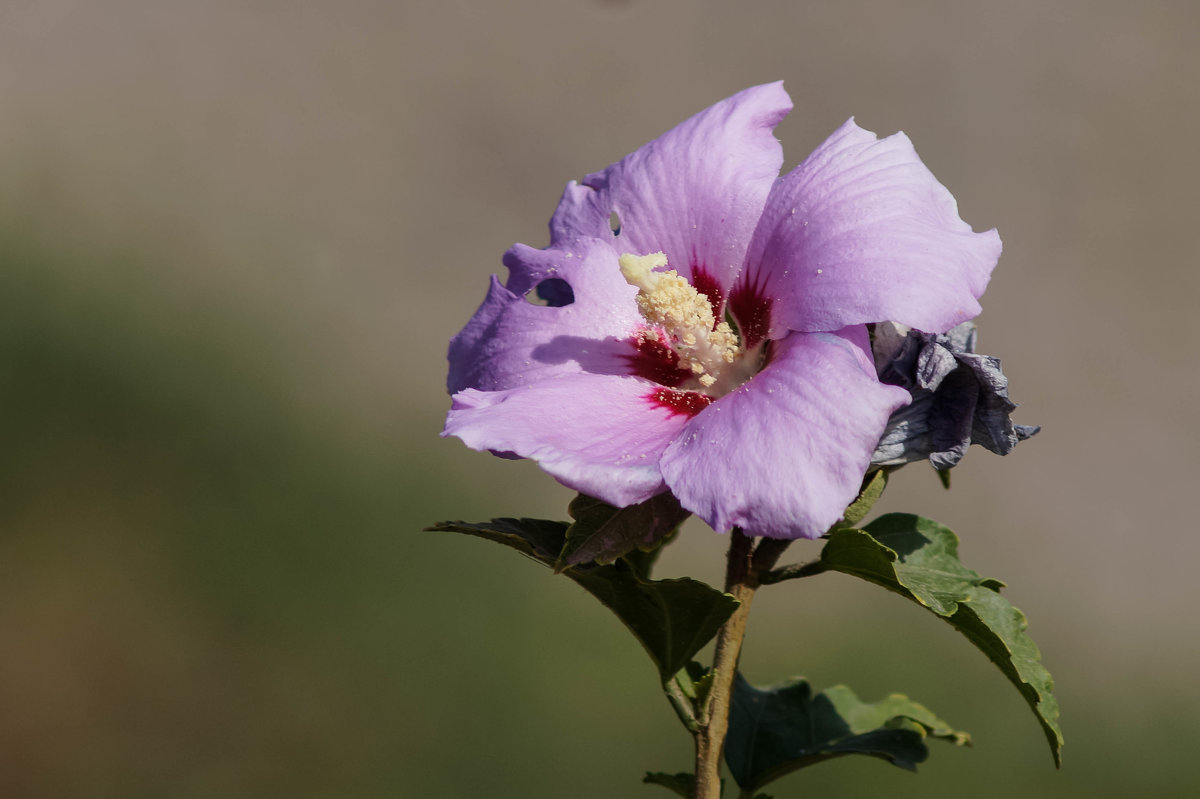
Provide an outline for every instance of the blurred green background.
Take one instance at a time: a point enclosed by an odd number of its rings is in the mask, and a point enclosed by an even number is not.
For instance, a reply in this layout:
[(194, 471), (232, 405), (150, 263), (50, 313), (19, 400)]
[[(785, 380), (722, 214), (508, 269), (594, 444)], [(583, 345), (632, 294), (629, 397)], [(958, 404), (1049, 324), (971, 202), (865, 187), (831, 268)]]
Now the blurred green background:
[[(971, 751), (938, 746), (916, 777), (877, 761), (844, 759), (786, 778), (777, 796), (1184, 797), (1200, 786), (1200, 632), (1192, 485), (1200, 388), (1193, 313), (1200, 287), (1195, 240), (1200, 128), (1200, 6), (1187, 2), (640, 2), (234, 2), (12, 0), (0, 6), (0, 796), (11, 797), (665, 797), (638, 782), (643, 771), (689, 769), (690, 743), (659, 693), (651, 663), (614, 619), (574, 585), (493, 544), (418, 531), (435, 519), (562, 515), (569, 494), (528, 464), (495, 460), (441, 439), (445, 343), (468, 319), (511, 242), (539, 244), (564, 182), (607, 164), (705, 106), (749, 85), (784, 78), (797, 108), (779, 130), (790, 167), (850, 115), (881, 135), (903, 128), (976, 228), (999, 227), (1006, 251), (983, 305), (982, 349), (1004, 358), (1023, 421), (1046, 429), (1005, 460), (974, 450), (944, 493), (928, 469), (910, 466), (894, 480), (884, 508), (920, 511), (960, 531), (967, 564), (1008, 581), (1058, 682), (1067, 746), (1057, 774), (1035, 721), (1014, 690), (960, 637), (888, 593), (835, 576), (767, 589), (756, 603), (743, 670), (760, 684), (803, 672), (818, 686), (847, 681), (867, 700), (902, 690), (976, 736)], [(725, 540), (694, 524), (665, 558), (664, 572), (718, 580)]]

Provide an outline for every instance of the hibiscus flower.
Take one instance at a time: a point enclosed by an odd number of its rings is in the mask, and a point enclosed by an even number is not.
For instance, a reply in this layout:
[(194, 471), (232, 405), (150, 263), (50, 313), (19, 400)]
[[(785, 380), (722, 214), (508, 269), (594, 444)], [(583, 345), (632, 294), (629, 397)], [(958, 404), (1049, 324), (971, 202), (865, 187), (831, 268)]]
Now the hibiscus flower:
[(867, 324), (889, 321), (940, 334), (973, 317), (1002, 247), (995, 230), (977, 234), (959, 217), (954, 197), (929, 173), (902, 132), (881, 140), (849, 120), (799, 166), (781, 178), (782, 150), (772, 131), (792, 107), (780, 82), (747, 89), (709, 108), (602, 171), (568, 185), (550, 223), (551, 244), (543, 250), (517, 244), (504, 255), (508, 281), (495, 278), (480, 309), (450, 344), (448, 389), (454, 397), (443, 435), (457, 436), (471, 448), (531, 459), (566, 486), (617, 506), (628, 506), (667, 491), (716, 530), (782, 538), (819, 538), (853, 501), (891, 414), (911, 400), (908, 390), (879, 381), (872, 358)]

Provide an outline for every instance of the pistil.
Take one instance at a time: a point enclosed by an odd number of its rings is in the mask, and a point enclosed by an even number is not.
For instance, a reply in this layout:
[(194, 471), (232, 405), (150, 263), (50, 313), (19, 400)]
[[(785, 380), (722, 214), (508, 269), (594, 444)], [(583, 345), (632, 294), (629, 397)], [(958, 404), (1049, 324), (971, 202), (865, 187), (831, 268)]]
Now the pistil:
[(653, 271), (668, 264), (665, 253), (659, 252), (641, 256), (623, 253), (619, 259), (620, 269), (627, 282), (639, 289), (637, 300), (639, 311), (648, 322), (663, 328), (679, 357), (680, 366), (691, 371), (704, 389), (711, 389), (725, 368), (734, 361), (741, 352), (736, 335), (725, 321), (717, 322), (711, 304), (706, 296), (699, 292), (674, 270)]

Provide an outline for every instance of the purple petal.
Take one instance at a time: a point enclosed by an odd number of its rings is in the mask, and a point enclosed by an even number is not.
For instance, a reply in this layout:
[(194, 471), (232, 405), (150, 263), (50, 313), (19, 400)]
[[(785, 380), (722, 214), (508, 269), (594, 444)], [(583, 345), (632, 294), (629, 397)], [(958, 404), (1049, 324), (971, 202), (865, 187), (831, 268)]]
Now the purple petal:
[[(517, 244), (504, 255), (504, 263), (510, 270), (506, 287), (494, 275), (486, 298), (470, 322), (450, 343), (448, 389), (452, 394), (467, 388), (501, 390), (583, 371), (611, 374), (641, 373), (630, 360), (648, 355), (639, 349), (635, 333), (645, 325), (635, 303), (637, 289), (625, 282), (617, 264), (617, 255), (606, 242), (585, 239), (543, 251)], [(567, 304), (543, 306), (533, 304), (524, 298), (548, 283), (547, 297)], [(664, 360), (668, 355), (660, 354), (647, 368)]]
[(983, 293), (1002, 247), (996, 230), (976, 234), (959, 217), (955, 200), (922, 163), (903, 132), (878, 141), (875, 135), (856, 126), (852, 118), (774, 188), (766, 206), (737, 289), (769, 305), (770, 337), (777, 338), (792, 330), (811, 332), (836, 330), (848, 325), (893, 320), (927, 332), (943, 332), (979, 313), (978, 297)]
[(694, 417), (664, 454), (661, 469), (666, 482), (683, 505), (721, 532), (737, 525), (749, 534), (781, 538), (815, 538), (825, 533), (855, 497), (890, 413), (910, 400), (906, 390), (878, 383), (868, 353), (866, 328), (859, 326), (833, 333), (794, 333), (774, 343), (772, 360), (762, 372)]
[(576, 374), (508, 391), (484, 392), (468, 389), (455, 395), (443, 434), (457, 436), (471, 449), (509, 453), (536, 460), (544, 470), (569, 487), (621, 507), (640, 502), (666, 490), (658, 464), (663, 451), (693, 415), (707, 403), (702, 395), (666, 389), (632, 377)]
[[(692, 281), (720, 309), (720, 296), (732, 285), (772, 185), (782, 165), (782, 148), (771, 132), (791, 108), (791, 101), (779, 82), (747, 89), (705, 110), (601, 172), (588, 175), (581, 184), (570, 182), (550, 223), (552, 242), (556, 243), (583, 236), (607, 239), (622, 253), (644, 254), (665, 251), (669, 267)], [(614, 211), (619, 219), (619, 234), (614, 234), (609, 220)]]

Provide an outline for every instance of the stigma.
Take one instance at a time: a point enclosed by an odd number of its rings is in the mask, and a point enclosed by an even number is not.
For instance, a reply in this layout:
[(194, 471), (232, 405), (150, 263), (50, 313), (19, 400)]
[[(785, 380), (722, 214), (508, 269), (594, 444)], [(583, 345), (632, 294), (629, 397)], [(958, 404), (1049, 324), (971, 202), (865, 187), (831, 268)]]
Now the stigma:
[(617, 262), (626, 281), (640, 290), (636, 298), (639, 311), (647, 322), (663, 329), (679, 358), (679, 366), (693, 373), (702, 389), (711, 389), (727, 366), (733, 363), (741, 352), (736, 335), (726, 321), (717, 322), (710, 301), (674, 270), (654, 271), (669, 264), (665, 254), (659, 252), (646, 255), (622, 254)]

